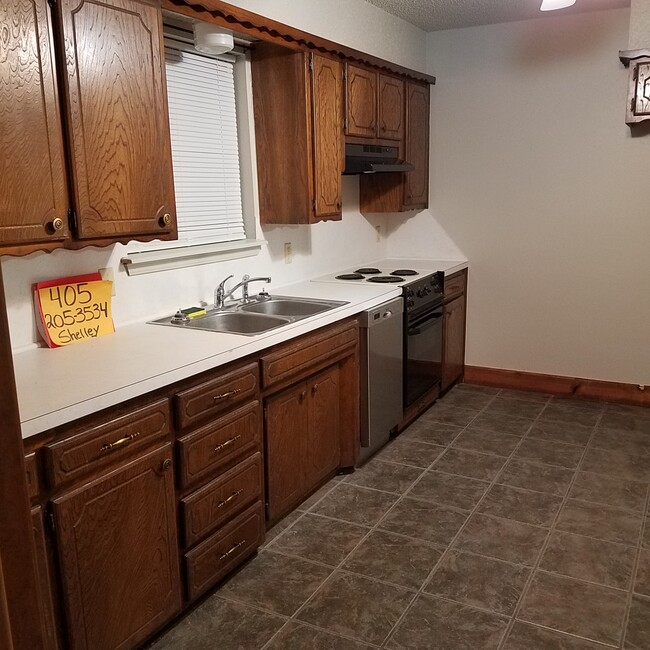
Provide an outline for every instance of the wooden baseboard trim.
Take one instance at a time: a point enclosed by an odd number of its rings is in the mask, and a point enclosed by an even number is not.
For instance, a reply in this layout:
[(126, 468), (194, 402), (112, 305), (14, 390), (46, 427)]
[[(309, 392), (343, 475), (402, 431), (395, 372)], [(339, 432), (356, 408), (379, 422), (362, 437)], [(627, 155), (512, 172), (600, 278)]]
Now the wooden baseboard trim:
[(637, 385), (621, 383), (533, 373), (501, 369), (472, 366), (465, 366), (464, 375), (464, 382), (468, 383), (501, 388), (525, 390), (586, 399), (643, 406), (650, 406), (650, 385), (644, 390), (639, 389)]

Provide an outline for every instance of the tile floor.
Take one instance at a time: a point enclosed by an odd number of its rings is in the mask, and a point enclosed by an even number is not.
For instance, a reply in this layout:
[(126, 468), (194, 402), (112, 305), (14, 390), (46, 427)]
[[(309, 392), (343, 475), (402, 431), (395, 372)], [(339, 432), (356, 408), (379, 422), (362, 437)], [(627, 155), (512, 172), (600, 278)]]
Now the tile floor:
[(650, 409), (553, 398), (543, 395), (462, 385), (450, 392), (364, 467), (348, 477), (336, 477), (269, 532), (265, 546), (253, 560), (156, 643), (154, 650), (361, 650), (365, 648), (464, 650), (598, 649), (609, 648), (650, 649), (650, 529), (648, 495), (650, 480)]

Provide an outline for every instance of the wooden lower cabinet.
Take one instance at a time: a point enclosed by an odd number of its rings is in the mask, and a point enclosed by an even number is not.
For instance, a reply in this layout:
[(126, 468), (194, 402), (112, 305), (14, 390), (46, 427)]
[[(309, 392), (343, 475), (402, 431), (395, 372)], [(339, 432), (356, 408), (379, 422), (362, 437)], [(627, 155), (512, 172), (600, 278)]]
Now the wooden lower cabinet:
[(262, 499), (263, 491), (263, 465), (261, 453), (258, 452), (235, 467), (181, 500), (181, 520), (183, 524), (185, 546), (190, 547), (208, 536), (253, 503)]
[(334, 470), (339, 465), (339, 421), (339, 370), (338, 366), (320, 374), (309, 381), (308, 386), (309, 393), (307, 401), (308, 411), (307, 446), (305, 458), (305, 472), (306, 486), (309, 490)]
[(50, 569), (50, 565), (46, 541), (42, 510), (41, 506), (36, 506), (31, 512), (37, 562), (37, 573), (39, 589), (39, 604), (44, 646), (43, 650), (55, 650), (59, 648), (56, 624), (56, 616), (54, 607), (52, 574)]
[(200, 544), (186, 554), (185, 559), (187, 574), (187, 586), (188, 596), (192, 600), (203, 593), (240, 564), (247, 557), (254, 553), (264, 540), (265, 523), (262, 502), (257, 502), (255, 505)]
[(52, 505), (70, 650), (127, 650), (135, 647), (179, 612), (181, 608), (181, 590), (178, 555), (174, 483), (171, 445), (167, 444), (113, 471), (53, 500)]
[(339, 369), (337, 365), (268, 399), (265, 404), (267, 483), (267, 519), (275, 520), (298, 504), (317, 484), (339, 465)]
[(465, 295), (461, 295), (444, 305), (442, 371), (441, 390), (445, 390), (462, 377), (464, 369), (465, 347), (466, 310)]

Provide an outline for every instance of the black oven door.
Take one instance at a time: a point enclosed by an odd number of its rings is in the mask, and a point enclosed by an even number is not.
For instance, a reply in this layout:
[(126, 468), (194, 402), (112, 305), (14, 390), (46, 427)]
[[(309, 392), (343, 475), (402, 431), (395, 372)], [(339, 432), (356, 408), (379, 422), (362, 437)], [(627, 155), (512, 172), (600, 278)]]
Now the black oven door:
[(405, 333), (404, 378), (404, 407), (406, 408), (441, 382), (442, 341), (443, 309), (441, 305), (414, 316), (407, 315)]

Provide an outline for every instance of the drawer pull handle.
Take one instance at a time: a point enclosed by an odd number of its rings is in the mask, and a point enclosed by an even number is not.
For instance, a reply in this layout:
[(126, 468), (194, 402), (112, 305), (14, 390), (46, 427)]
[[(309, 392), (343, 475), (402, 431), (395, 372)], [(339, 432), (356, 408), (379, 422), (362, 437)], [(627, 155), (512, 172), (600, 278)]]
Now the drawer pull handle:
[(237, 543), (230, 549), (226, 552), (221, 554), (219, 560), (223, 560), (227, 558), (234, 552), (246, 543), (245, 539)]
[(224, 448), (232, 444), (236, 441), (240, 439), (241, 439), (241, 434), (239, 434), (220, 444), (215, 447), (214, 451), (219, 451)]
[(231, 390), (219, 395), (214, 396), (213, 399), (215, 402), (238, 394), (242, 391), (238, 388), (238, 389)]
[(216, 508), (220, 508), (226, 505), (238, 496), (244, 491), (243, 489), (239, 489), (224, 500), (219, 502)]
[(124, 445), (128, 443), (139, 436), (141, 432), (135, 432), (135, 433), (127, 435), (120, 439), (114, 442), (104, 444), (100, 449), (100, 453), (105, 453), (109, 451)]

